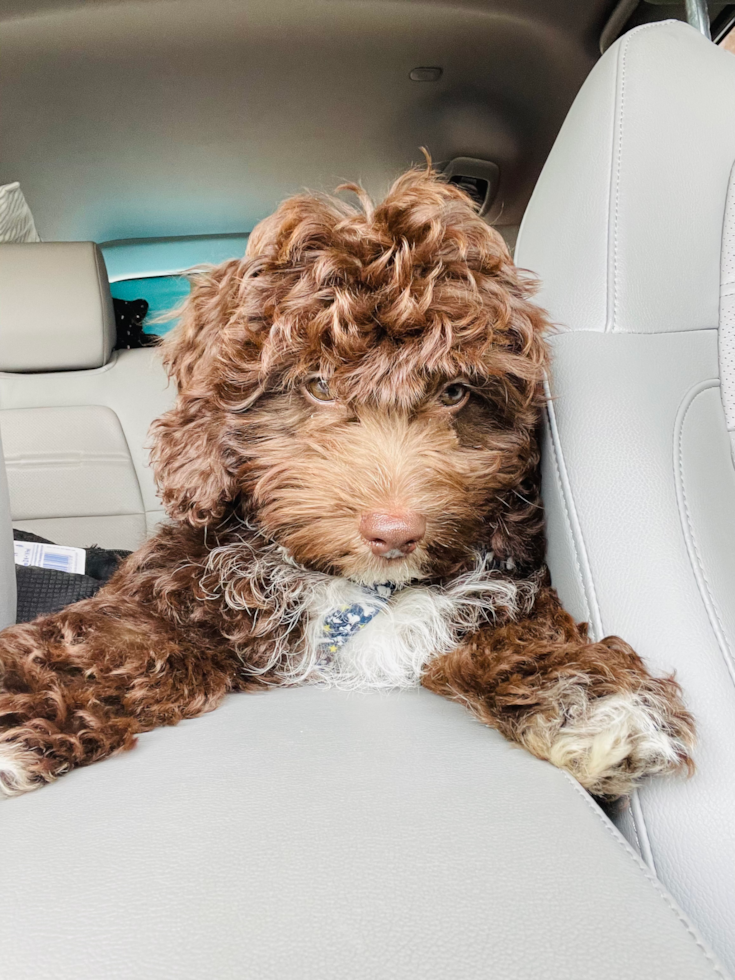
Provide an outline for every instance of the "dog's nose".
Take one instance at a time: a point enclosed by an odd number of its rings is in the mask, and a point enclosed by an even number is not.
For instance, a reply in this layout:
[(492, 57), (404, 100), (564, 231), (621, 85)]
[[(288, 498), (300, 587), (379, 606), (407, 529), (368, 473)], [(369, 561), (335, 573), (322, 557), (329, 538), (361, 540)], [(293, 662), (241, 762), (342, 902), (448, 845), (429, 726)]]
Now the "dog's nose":
[(375, 555), (389, 559), (403, 557), (411, 553), (425, 534), (426, 524), (424, 517), (417, 513), (391, 513), (374, 512), (363, 515), (359, 525), (360, 532)]

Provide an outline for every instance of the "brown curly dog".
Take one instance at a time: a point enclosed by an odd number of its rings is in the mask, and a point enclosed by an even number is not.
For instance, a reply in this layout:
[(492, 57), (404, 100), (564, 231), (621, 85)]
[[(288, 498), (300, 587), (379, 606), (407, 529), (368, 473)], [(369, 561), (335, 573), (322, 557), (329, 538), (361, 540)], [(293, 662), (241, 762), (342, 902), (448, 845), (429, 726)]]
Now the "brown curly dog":
[(347, 688), (422, 685), (466, 704), (485, 722), (542, 759), (569, 770), (592, 793), (611, 798), (627, 793), (644, 774), (689, 771), (694, 728), (673, 678), (651, 678), (635, 651), (615, 636), (594, 643), (560, 606), (544, 567), (544, 523), (539, 491), (538, 430), (546, 356), (544, 313), (530, 302), (534, 282), (515, 268), (500, 235), (481, 221), (462, 192), (427, 172), (412, 171), (400, 178), (378, 207), (357, 187), (360, 209), (326, 196), (293, 196), (254, 230), (245, 256), (196, 277), (182, 319), (163, 352), (178, 389), (177, 405), (153, 425), (153, 466), (170, 518), (95, 597), (0, 634), (0, 787), (7, 794), (21, 793), (134, 744), (136, 734), (212, 710), (228, 692), (315, 681)]

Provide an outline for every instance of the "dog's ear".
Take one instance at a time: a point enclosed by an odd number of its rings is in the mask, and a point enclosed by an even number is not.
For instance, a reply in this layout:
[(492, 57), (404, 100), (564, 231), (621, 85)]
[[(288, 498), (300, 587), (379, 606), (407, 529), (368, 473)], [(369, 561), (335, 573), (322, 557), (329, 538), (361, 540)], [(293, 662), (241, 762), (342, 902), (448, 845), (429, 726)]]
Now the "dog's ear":
[[(242, 362), (238, 374), (238, 388), (236, 392), (225, 386), (233, 339), (232, 325), (237, 315), (248, 264), (243, 260), (233, 260), (193, 278), (191, 293), (182, 309), (180, 322), (162, 346), (164, 364), (179, 389), (175, 406), (152, 425), (151, 462), (164, 506), (172, 519), (200, 526), (218, 522), (238, 493), (235, 454), (228, 447), (228, 435), (236, 403), (245, 403), (257, 388), (257, 371), (253, 369), (251, 391), (247, 390), (249, 375)], [(240, 328), (240, 350), (244, 361), (247, 355)]]
[[(175, 407), (153, 423), (151, 461), (162, 501), (170, 517), (199, 527), (218, 522), (241, 493), (238, 470), (240, 464), (234, 420), (260, 397), (262, 380), (268, 371), (267, 342), (279, 296), (302, 278), (301, 268), (292, 258), (294, 231), (309, 217), (312, 237), (325, 232), (343, 214), (336, 202), (331, 208), (306, 194), (286, 200), (274, 214), (259, 223), (249, 237), (246, 255), (191, 277), (192, 289), (182, 309), (179, 323), (162, 346), (164, 362), (179, 391)], [(271, 265), (279, 268), (275, 277), (263, 273)]]

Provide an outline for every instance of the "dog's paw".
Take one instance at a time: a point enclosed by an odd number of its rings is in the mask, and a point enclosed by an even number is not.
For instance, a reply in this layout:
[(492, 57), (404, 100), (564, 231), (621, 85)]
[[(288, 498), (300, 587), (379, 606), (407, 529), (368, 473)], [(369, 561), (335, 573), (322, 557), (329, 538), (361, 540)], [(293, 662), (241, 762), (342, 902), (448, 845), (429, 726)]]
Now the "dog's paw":
[(19, 795), (38, 788), (49, 780), (41, 774), (38, 756), (32, 751), (20, 745), (16, 742), (0, 741), (0, 798)]
[(694, 722), (681, 701), (678, 686), (672, 679), (651, 679), (636, 691), (626, 691), (590, 699), (588, 689), (581, 687), (561, 705), (562, 713), (552, 724), (547, 718), (527, 731), (524, 741), (535, 754), (568, 771), (592, 794), (612, 799), (629, 794), (645, 776), (671, 774), (691, 774), (695, 769), (690, 755), (694, 744)]

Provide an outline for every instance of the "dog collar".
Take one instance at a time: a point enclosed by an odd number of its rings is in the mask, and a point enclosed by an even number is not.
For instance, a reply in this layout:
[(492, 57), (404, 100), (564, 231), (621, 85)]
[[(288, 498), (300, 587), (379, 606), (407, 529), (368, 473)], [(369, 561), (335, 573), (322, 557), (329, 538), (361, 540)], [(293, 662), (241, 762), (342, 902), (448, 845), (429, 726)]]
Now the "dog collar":
[(349, 641), (354, 635), (365, 627), (380, 612), (384, 609), (393, 595), (400, 587), (390, 582), (370, 587), (364, 587), (365, 598), (361, 602), (343, 606), (327, 615), (323, 624), (320, 645), (320, 664), (328, 664), (335, 653)]
[[(388, 604), (393, 595), (404, 586), (391, 583), (385, 583), (370, 587), (364, 586), (363, 590), (365, 597), (363, 601), (343, 606), (327, 615), (324, 620), (319, 645), (319, 666), (325, 666), (330, 664), (335, 654), (355, 635), (369, 624)], [(502, 562), (495, 558), (492, 552), (479, 549), (478, 554), (484, 562), (488, 562), (492, 569), (506, 574), (515, 567), (512, 559)]]

